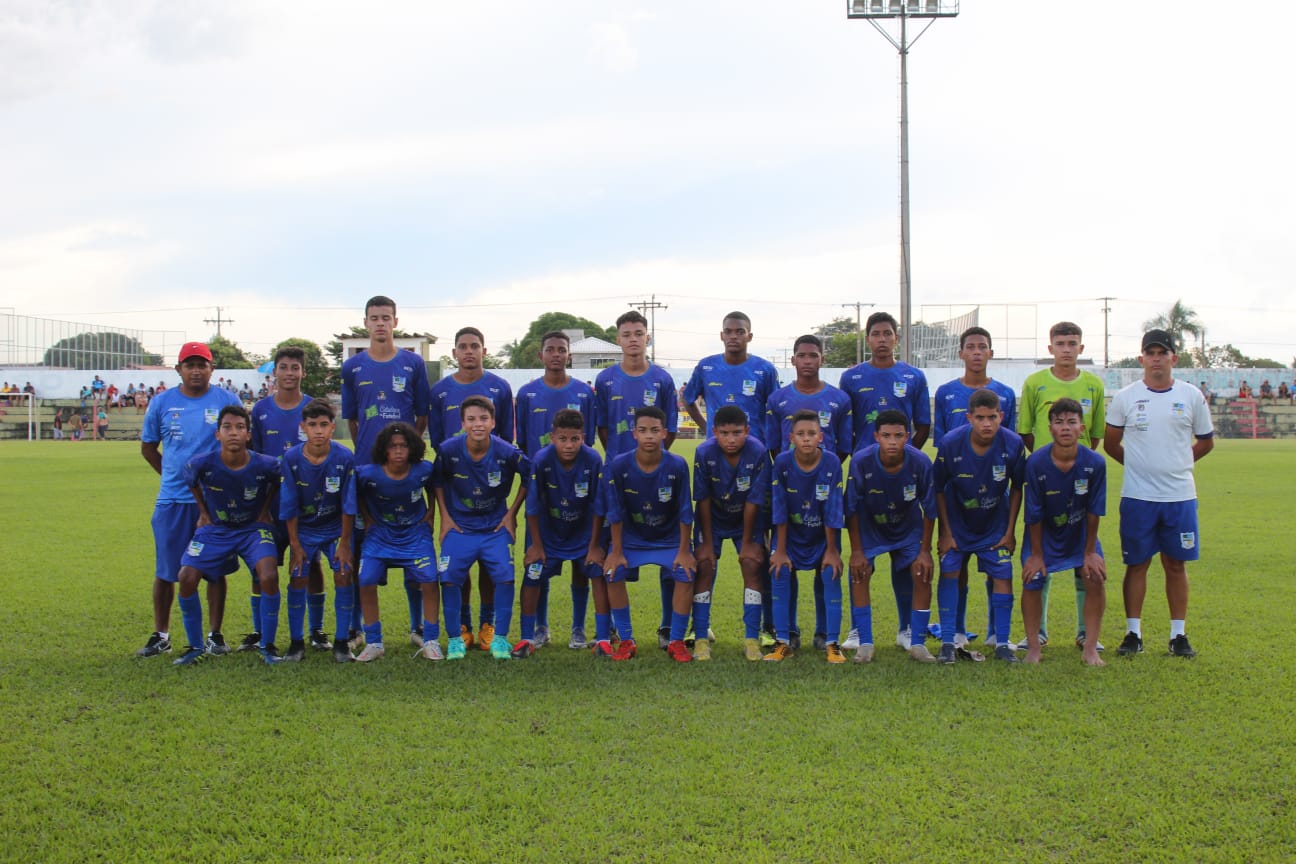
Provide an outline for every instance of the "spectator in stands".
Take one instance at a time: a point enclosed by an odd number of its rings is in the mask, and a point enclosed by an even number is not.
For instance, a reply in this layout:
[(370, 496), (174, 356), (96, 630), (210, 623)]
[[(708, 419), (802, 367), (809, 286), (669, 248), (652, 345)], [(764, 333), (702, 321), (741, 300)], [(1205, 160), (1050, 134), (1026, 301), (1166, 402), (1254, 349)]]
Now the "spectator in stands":
[(96, 415), (94, 431), (94, 440), (100, 440), (107, 441), (106, 437), (109, 425), (108, 414), (105, 406), (99, 408)]
[(105, 393), (105, 405), (109, 410), (117, 400), (119, 391), (115, 384), (111, 384), (107, 386)]
[(250, 403), (254, 402), (254, 395), (249, 384), (245, 383), (240, 390), (238, 394), (241, 401), (245, 403)]
[(53, 440), (62, 440), (64, 437), (63, 431), (64, 421), (64, 408), (58, 408), (52, 422), (53, 428), (52, 436)]
[(1259, 399), (1262, 403), (1265, 399), (1269, 399), (1272, 403), (1274, 399), (1274, 392), (1271, 384), (1268, 379), (1264, 379), (1260, 386)]
[(95, 375), (90, 387), (93, 395), (96, 396), (100, 395), (105, 389), (106, 385), (100, 376)]
[(168, 389), (164, 381), (160, 381), (156, 389), (156, 393), (160, 393)]
[(91, 388), (87, 386), (82, 388), (79, 395), (80, 409), (84, 410), (86, 408), (87, 402), (90, 398), (92, 394)]
[(72, 441), (78, 441), (82, 440), (84, 426), (86, 418), (79, 412), (73, 414), (72, 423)]
[(9, 382), (5, 381), (0, 389), (0, 405), (6, 406), (10, 405), (10, 400), (6, 397), (11, 391)]
[(34, 396), (36, 392), (34, 387), (29, 380), (23, 388), (22, 392)]
[(135, 390), (134, 399), (134, 404), (138, 415), (146, 410), (149, 399), (148, 393), (141, 385), (140, 389)]
[(1207, 381), (1203, 380), (1200, 383), (1200, 389), (1208, 406), (1213, 403), (1213, 394), (1209, 387)]
[(1252, 390), (1247, 381), (1243, 379), (1239, 387), (1238, 396), (1239, 399), (1247, 399), (1252, 398)]
[(1280, 400), (1287, 399), (1290, 403), (1294, 394), (1285, 381), (1281, 381), (1278, 388), (1277, 395), (1277, 399)]

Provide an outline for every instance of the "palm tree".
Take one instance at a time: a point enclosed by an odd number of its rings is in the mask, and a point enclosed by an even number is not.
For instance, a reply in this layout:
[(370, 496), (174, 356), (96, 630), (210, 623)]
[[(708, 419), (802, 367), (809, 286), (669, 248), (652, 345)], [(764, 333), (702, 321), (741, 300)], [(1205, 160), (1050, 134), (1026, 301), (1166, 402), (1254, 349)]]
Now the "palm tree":
[(1176, 354), (1181, 353), (1184, 346), (1183, 334), (1187, 333), (1196, 338), (1204, 333), (1205, 327), (1195, 310), (1187, 306), (1180, 300), (1176, 300), (1168, 312), (1159, 315), (1143, 323), (1144, 330), (1159, 329), (1167, 331), (1176, 341)]

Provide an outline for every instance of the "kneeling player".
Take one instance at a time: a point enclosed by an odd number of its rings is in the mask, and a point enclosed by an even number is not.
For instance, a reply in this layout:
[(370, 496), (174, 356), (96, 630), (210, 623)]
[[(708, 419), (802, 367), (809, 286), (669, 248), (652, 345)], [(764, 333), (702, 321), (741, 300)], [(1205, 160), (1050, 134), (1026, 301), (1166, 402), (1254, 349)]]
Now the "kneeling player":
[[(909, 419), (898, 409), (880, 411), (874, 423), (874, 443), (856, 452), (851, 459), (845, 498), (846, 523), (852, 546), (850, 561), (852, 626), (858, 633), (859, 642), (854, 659), (858, 664), (872, 661), (874, 653), (870, 583), (876, 556), (889, 552), (895, 593), (922, 599), (921, 604), (906, 599), (905, 607), (922, 606), (922, 618), (929, 618), (931, 583), (934, 564), (930, 551), (936, 513), (932, 463), (925, 453), (909, 445)], [(911, 625), (911, 621), (899, 621), (902, 630)]]
[(791, 450), (780, 453), (773, 465), (770, 494), (775, 535), (770, 560), (776, 639), (774, 650), (763, 658), (768, 661), (780, 661), (793, 654), (790, 641), (790, 591), (798, 570), (812, 570), (824, 588), (826, 655), (829, 664), (846, 662), (839, 645), (842, 593), (841, 578), (840, 531), (843, 526), (842, 471), (838, 457), (821, 449), (822, 434), (818, 414), (809, 410), (798, 410), (792, 419)]
[(1040, 662), (1040, 624), (1042, 617), (1041, 590), (1049, 573), (1070, 569), (1085, 583), (1083, 660), (1087, 665), (1104, 666), (1098, 652), (1098, 638), (1105, 605), (1106, 568), (1098, 535), (1100, 519), (1106, 512), (1106, 460), (1092, 449), (1078, 444), (1085, 427), (1082, 406), (1074, 399), (1062, 398), (1051, 404), (1048, 413), (1052, 443), (1035, 451), (1026, 461), (1025, 510), (1026, 531), (1023, 540), (1023, 586), (1022, 607), (1028, 642), (1027, 663)]
[(270, 503), (280, 480), (276, 459), (250, 451), (250, 414), (241, 406), (225, 406), (218, 415), (216, 436), (221, 445), (220, 451), (198, 456), (186, 465), (185, 479), (195, 498), (200, 514), (194, 535), (182, 559), (179, 574), (179, 600), (189, 647), (175, 662), (176, 666), (192, 664), (205, 657), (201, 602), (196, 592), (200, 580), (217, 581), (229, 572), (230, 557), (237, 554), (257, 576), (262, 592), (262, 641), (259, 651), (266, 664), (282, 661), (274, 644), (280, 606), (276, 548), (271, 528)]
[[(1012, 557), (1015, 546), (1015, 527), (1021, 503), (1026, 450), (1019, 435), (1001, 426), (1002, 417), (998, 395), (989, 389), (979, 389), (969, 399), (969, 424), (947, 433), (939, 443), (934, 470), (939, 527), (940, 577), (938, 588), (942, 641), (939, 662), (954, 663), (957, 655), (955, 643), (960, 571), (973, 554), (978, 557), (979, 569), (993, 581), (992, 607), (995, 620), (996, 658), (1009, 662), (1020, 662), (1008, 639), (1013, 605)], [(910, 649), (911, 656), (923, 662), (934, 662), (926, 647), (917, 641)], [(927, 621), (921, 621), (915, 608), (912, 633), (925, 632)], [(915, 595), (915, 607), (921, 605)]]
[(292, 642), (284, 660), (301, 660), (305, 655), (303, 608), (309, 573), (321, 557), (327, 558), (334, 572), (336, 629), (332, 647), (335, 661), (341, 663), (353, 660), (347, 643), (354, 602), (352, 583), (354, 564), (352, 549), (356, 508), (354, 456), (349, 449), (333, 441), (334, 411), (328, 400), (315, 399), (303, 408), (301, 427), (307, 441), (286, 451), (281, 462), (283, 480), (279, 501), (279, 518), (285, 522), (290, 544), (289, 623)]
[(725, 405), (717, 410), (713, 423), (714, 437), (699, 445), (694, 456), (695, 548), (697, 575), (693, 601), (695, 644), (693, 659), (710, 660), (709, 626), (712, 590), (725, 539), (731, 541), (738, 556), (744, 584), (743, 610), (746, 659), (754, 661), (762, 659), (759, 641), (762, 606), (762, 568), (766, 555), (766, 534), (762, 511), (768, 501), (770, 462), (765, 445), (750, 435), (746, 413), (736, 405)]
[(375, 661), (385, 655), (377, 587), (385, 583), (388, 568), (403, 568), (406, 580), (419, 584), (423, 603), (422, 644), (417, 655), (430, 660), (442, 660), (439, 638), (439, 603), (429, 500), (432, 490), (433, 464), (424, 461), (425, 445), (414, 426), (398, 421), (385, 426), (373, 445), (372, 463), (356, 469), (357, 508), (366, 528), (358, 574), (366, 645), (356, 659), (361, 662)]

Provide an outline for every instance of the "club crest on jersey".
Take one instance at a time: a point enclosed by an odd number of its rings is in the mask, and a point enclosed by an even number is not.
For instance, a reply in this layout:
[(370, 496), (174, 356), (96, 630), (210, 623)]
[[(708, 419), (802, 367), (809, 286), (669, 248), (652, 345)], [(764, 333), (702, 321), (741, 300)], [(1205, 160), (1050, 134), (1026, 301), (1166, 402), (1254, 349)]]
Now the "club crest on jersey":
[(447, 572), (450, 565), (450, 556), (442, 555), (437, 558), (437, 570), (439, 573), (443, 573)]
[(340, 477), (327, 477), (325, 480), (325, 488), (328, 493), (333, 494), (340, 492)]
[(916, 484), (910, 484), (904, 486), (902, 491), (903, 495), (903, 500), (907, 502), (912, 501), (916, 499)]
[(1089, 415), (1092, 404), (1092, 399), (1081, 399), (1080, 403), (1082, 407), (1082, 411), (1085, 416)]
[(815, 494), (816, 500), (823, 501), (828, 500), (830, 488), (829, 484), (816, 484), (815, 489)]
[(588, 497), (589, 489), (589, 482), (576, 482), (573, 487), (575, 496), (579, 498), (583, 498)]
[(204, 409), (204, 419), (205, 423), (214, 425), (217, 422), (219, 414), (219, 409), (209, 407)]
[(488, 472), (487, 478), (489, 487), (498, 487), (502, 481), (502, 472), (498, 471)]
[(569, 410), (573, 410), (580, 411), (580, 403), (568, 403), (565, 407)]
[(646, 406), (654, 406), (657, 399), (657, 394), (655, 390), (644, 390), (642, 396), (643, 404)]
[(668, 486), (666, 487), (660, 487), (657, 491), (657, 498), (662, 503), (667, 503), (672, 500), (673, 492), (673, 488)]
[(994, 465), (992, 468), (992, 476), (995, 482), (1003, 482), (1006, 478), (1006, 465)]
[(422, 495), (422, 488), (411, 490), (410, 499), (411, 502), (417, 502), (421, 499)]
[(903, 381), (895, 381), (893, 384), (893, 394), (898, 398), (905, 398), (907, 391), (907, 382)]
[(1174, 402), (1172, 405), (1172, 414), (1176, 416), (1185, 416), (1185, 403), (1181, 402)]
[(1182, 549), (1190, 550), (1194, 548), (1196, 543), (1195, 538), (1195, 532), (1182, 532), (1180, 535), (1180, 544)]
[(822, 410), (818, 412), (818, 415), (821, 428), (826, 428), (830, 425), (831, 419), (831, 411)]
[(736, 489), (741, 492), (745, 492), (749, 491), (751, 484), (751, 480), (750, 476), (740, 476), (736, 478)]
[(305, 442), (308, 440), (305, 430), (298, 428), (298, 440), (301, 442)]
[(1080, 478), (1075, 481), (1074, 486), (1074, 492), (1078, 495), (1085, 495), (1088, 491), (1088, 478)]
[(392, 388), (394, 392), (401, 393), (405, 391), (407, 380), (406, 376), (392, 375)]
[(187, 554), (193, 557), (199, 557), (203, 551), (204, 545), (202, 542), (192, 540), (187, 549)]
[(243, 496), (246, 501), (253, 501), (257, 497), (258, 489), (257, 487), (245, 487), (243, 491)]
[(755, 395), (757, 382), (754, 380), (744, 380), (742, 383), (742, 395), (749, 397)]

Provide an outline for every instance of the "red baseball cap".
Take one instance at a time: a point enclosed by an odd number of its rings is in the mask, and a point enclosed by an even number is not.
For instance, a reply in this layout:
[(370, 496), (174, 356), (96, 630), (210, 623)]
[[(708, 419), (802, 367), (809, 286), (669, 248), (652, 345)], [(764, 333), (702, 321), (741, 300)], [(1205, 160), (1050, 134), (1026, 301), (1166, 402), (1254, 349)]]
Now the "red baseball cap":
[(182, 347), (179, 352), (177, 363), (182, 363), (187, 359), (191, 357), (197, 356), (211, 362), (213, 358), (210, 349), (205, 343), (197, 342), (187, 342)]

